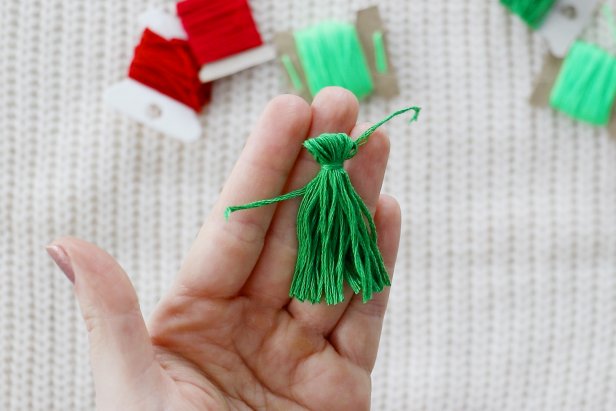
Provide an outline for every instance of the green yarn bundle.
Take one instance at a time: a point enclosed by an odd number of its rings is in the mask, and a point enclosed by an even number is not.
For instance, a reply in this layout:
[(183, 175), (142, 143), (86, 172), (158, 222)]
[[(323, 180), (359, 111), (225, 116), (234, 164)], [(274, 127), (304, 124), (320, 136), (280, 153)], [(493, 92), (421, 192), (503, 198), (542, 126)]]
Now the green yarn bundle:
[[(365, 98), (374, 92), (374, 86), (366, 58), (363, 51), (356, 28), (352, 24), (332, 21), (324, 21), (309, 28), (297, 31), (294, 35), (298, 54), (307, 78), (308, 87), (312, 96), (316, 95), (321, 89), (330, 86), (339, 86), (352, 91), (359, 100)], [(293, 83), (296, 84), (295, 76), (290, 74)], [(288, 71), (287, 63), (283, 62)]]
[(540, 27), (548, 13), (555, 4), (556, 0), (500, 0), (502, 4), (506, 7), (513, 13), (517, 15), (533, 29), (537, 29)]
[(578, 41), (572, 47), (565, 60), (550, 96), (550, 104), (553, 108), (562, 112), (575, 119), (599, 126), (604, 126), (608, 124), (612, 114), (612, 110), (616, 96), (616, 57), (597, 46), (586, 42)]
[(377, 245), (377, 235), (374, 221), (367, 207), (352, 185), (348, 174), (343, 167), (344, 162), (355, 156), (359, 149), (380, 126), (399, 115), (411, 111), (415, 112), (410, 122), (417, 120), (420, 111), (419, 107), (410, 107), (395, 112), (368, 129), (355, 142), (345, 133), (327, 133), (305, 141), (304, 146), (321, 166), (319, 173), (304, 187), (279, 197), (227, 208), (225, 215), (227, 219), (232, 212), (260, 207), (297, 197), (303, 197), (299, 208), (297, 220), (298, 254), (290, 295), (298, 300), (319, 303), (324, 299), (327, 304), (338, 304), (344, 300), (344, 283), (348, 284), (357, 295), (360, 291), (364, 302), (371, 300), (374, 293), (382, 291), (384, 287), (390, 285), (389, 276)]

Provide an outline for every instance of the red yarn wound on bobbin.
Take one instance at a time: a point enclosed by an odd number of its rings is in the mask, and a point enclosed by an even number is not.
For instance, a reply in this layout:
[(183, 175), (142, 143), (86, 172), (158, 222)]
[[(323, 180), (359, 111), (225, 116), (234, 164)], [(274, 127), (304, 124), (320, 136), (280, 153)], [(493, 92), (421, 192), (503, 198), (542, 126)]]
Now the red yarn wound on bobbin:
[(188, 35), (188, 41), (194, 54), (201, 65), (225, 58), (243, 51), (262, 45), (262, 40), (256, 26), (247, 0), (187, 0), (177, 3), (177, 13)]
[(200, 66), (194, 58), (188, 44), (185, 40), (175, 39), (167, 40), (147, 28), (143, 33), (140, 43), (135, 49), (134, 57), (129, 69), (129, 77), (166, 95), (190, 107), (196, 112), (200, 112), (203, 106), (209, 102), (211, 97), (211, 83), (201, 83), (198, 76)]

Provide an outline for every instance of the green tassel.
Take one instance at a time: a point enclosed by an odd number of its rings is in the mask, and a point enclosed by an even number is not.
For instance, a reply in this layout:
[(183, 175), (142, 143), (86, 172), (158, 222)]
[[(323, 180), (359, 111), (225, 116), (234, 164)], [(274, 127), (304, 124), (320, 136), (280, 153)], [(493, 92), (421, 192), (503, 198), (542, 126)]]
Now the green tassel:
[(417, 120), (421, 108), (411, 107), (397, 111), (368, 129), (355, 142), (345, 133), (327, 133), (305, 141), (304, 146), (321, 166), (319, 174), (303, 188), (275, 198), (227, 208), (224, 216), (228, 219), (232, 212), (260, 207), (297, 197), (303, 196), (298, 212), (297, 221), (298, 255), (289, 296), (319, 304), (324, 298), (327, 304), (338, 304), (344, 300), (344, 283), (346, 282), (357, 295), (361, 290), (364, 303), (371, 300), (374, 293), (382, 291), (384, 287), (390, 285), (389, 276), (377, 245), (377, 234), (373, 219), (367, 207), (352, 185), (348, 173), (342, 168), (345, 161), (355, 156), (360, 146), (366, 143), (370, 135), (379, 127), (394, 117), (409, 111), (415, 112), (410, 122)]

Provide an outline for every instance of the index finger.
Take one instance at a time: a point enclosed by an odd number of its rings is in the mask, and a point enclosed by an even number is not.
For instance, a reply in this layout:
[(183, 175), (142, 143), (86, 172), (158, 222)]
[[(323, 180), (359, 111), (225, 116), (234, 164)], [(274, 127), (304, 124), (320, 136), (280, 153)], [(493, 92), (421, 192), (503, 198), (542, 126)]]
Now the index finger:
[(178, 277), (181, 286), (192, 295), (206, 295), (210, 297), (226, 297), (234, 295), (241, 288), (259, 257), (264, 239), (276, 207), (270, 206), (236, 213), (226, 222), (223, 211), (229, 206), (242, 204), (279, 195), (297, 158), (311, 123), (311, 107), (300, 97), (289, 95), (283, 95), (275, 98), (269, 103), (257, 125), (251, 134), (243, 151), (223, 189), (217, 202), (201, 229), (183, 264)]

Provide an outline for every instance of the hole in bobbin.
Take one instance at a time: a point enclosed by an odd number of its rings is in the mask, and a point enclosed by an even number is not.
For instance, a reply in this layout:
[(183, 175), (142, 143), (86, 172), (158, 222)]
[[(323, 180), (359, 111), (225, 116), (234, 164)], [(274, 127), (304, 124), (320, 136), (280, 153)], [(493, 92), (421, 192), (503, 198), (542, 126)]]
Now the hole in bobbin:
[(560, 14), (569, 19), (572, 20), (576, 18), (578, 14), (577, 9), (574, 5), (569, 4), (565, 4), (565, 5), (560, 6), (559, 10)]
[(162, 115), (162, 109), (157, 105), (153, 103), (147, 106), (146, 111), (146, 115), (151, 119), (157, 119), (161, 117)]

